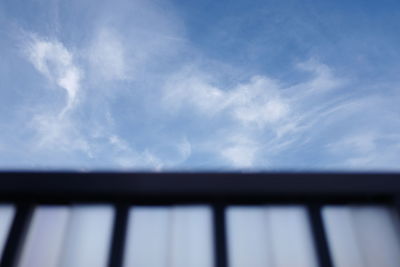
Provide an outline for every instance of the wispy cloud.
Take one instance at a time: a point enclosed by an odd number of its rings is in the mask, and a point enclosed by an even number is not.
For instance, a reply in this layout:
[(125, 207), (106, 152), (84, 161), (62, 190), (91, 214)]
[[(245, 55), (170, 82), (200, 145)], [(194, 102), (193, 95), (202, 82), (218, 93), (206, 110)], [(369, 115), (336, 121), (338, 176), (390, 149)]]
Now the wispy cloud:
[(81, 84), (83, 76), (83, 71), (76, 63), (76, 59), (74, 53), (66, 48), (62, 43), (54, 39), (48, 39), (31, 34), (24, 40), (23, 47), (24, 53), (35, 69), (45, 77), (51, 89), (60, 91), (59, 95), (64, 95), (65, 100), (62, 106), (51, 109), (43, 109), (32, 114), (32, 119), (29, 126), (35, 129), (35, 141), (33, 145), (34, 150), (51, 149), (53, 152), (55, 148), (60, 151), (67, 153), (71, 151), (83, 151), (87, 156), (92, 157), (89, 143), (82, 135), (79, 128), (75, 124), (71, 117), (71, 113), (75, 108), (79, 101), (82, 88)]
[(257, 160), (258, 151), (260, 148), (260, 144), (258, 144), (253, 140), (246, 136), (242, 136), (238, 135), (236, 136), (232, 135), (234, 136), (229, 136), (220, 149), (221, 156), (227, 160), (236, 168), (251, 168)]
[(44, 113), (46, 114), (38, 114), (34, 115), (31, 122), (31, 126), (36, 130), (36, 141), (33, 145), (35, 150), (47, 150), (51, 151), (58, 150), (68, 153), (74, 151), (82, 151), (89, 157), (93, 157), (91, 150), (90, 145), (86, 139), (82, 135), (79, 128), (77, 128), (73, 121), (66, 117), (61, 118), (54, 115)]
[(189, 158), (191, 154), (191, 143), (185, 138), (179, 142), (175, 144), (170, 144), (168, 151), (158, 151), (153, 149), (147, 148), (144, 150), (139, 152), (132, 149), (132, 146), (125, 141), (123, 141), (118, 138), (114, 136), (110, 141), (111, 142), (119, 147), (119, 151), (114, 155), (114, 161), (120, 168), (127, 169), (140, 169), (144, 168), (146, 169), (150, 168), (156, 171), (160, 171), (166, 169), (173, 169), (180, 164)]
[(343, 79), (338, 77), (333, 74), (331, 69), (325, 64), (323, 64), (316, 59), (312, 58), (308, 60), (297, 64), (297, 68), (306, 72), (313, 74), (313, 78), (306, 83), (302, 84), (298, 84), (294, 87), (302, 87), (301, 94), (311, 93), (318, 94), (325, 93), (330, 89), (334, 89), (338, 87), (344, 83)]
[(400, 134), (395, 134), (381, 133), (373, 131), (366, 131), (364, 132), (357, 132), (344, 137), (336, 142), (326, 145), (332, 154), (343, 159), (340, 163), (336, 161), (335, 164), (343, 164), (343, 160), (345, 162), (346, 166), (352, 169), (359, 169), (361, 165), (365, 170), (378, 170), (382, 171), (387, 170), (395, 170), (399, 161), (398, 156), (400, 148)]
[[(311, 73), (311, 78), (296, 84), (286, 87), (279, 81), (264, 75), (257, 75), (249, 77), (248, 81), (239, 83), (227, 88), (217, 86), (216, 77), (212, 73), (192, 67), (186, 68), (169, 78), (164, 89), (163, 102), (168, 111), (178, 114), (187, 110), (194, 112), (199, 119), (216, 119), (222, 122), (218, 127), (210, 129), (210, 136), (214, 136), (214, 145), (209, 146), (213, 153), (218, 154), (229, 161), (236, 167), (253, 167), (261, 162), (265, 165), (269, 158), (296, 142), (305, 142), (302, 135), (313, 128), (321, 119), (332, 111), (329, 103), (333, 100), (324, 99), (324, 96), (330, 95), (330, 91), (341, 87), (345, 83), (340, 79), (335, 77), (329, 67), (313, 59), (303, 63), (298, 64), (299, 71)], [(317, 98), (319, 102), (317, 108), (313, 109), (307, 106)], [(262, 154), (264, 159), (259, 160)], [(219, 132), (224, 132), (220, 137)]]
[(128, 79), (131, 74), (126, 61), (126, 53), (124, 45), (116, 32), (109, 28), (104, 27), (99, 29), (88, 49), (88, 59), (89, 57), (91, 71), (96, 74), (96, 79), (100, 80), (121, 80)]
[(83, 74), (82, 70), (75, 64), (72, 52), (65, 48), (63, 44), (56, 40), (47, 40), (45, 39), (32, 34), (24, 46), (25, 52), (35, 68), (47, 78), (50, 82), (55, 84), (60, 88), (64, 89), (67, 95), (65, 107), (61, 110), (60, 115), (61, 116), (72, 108), (77, 103), (79, 91), (81, 86), (80, 84)]
[[(208, 134), (202, 136), (188, 135), (189, 139), (196, 140), (194, 144), (186, 137), (181, 140), (165, 140), (161, 142), (171, 142), (173, 146), (167, 146), (163, 143), (138, 147), (132, 139), (126, 140), (116, 130), (118, 124), (123, 123), (108, 105), (110, 93), (104, 93), (99, 90), (96, 98), (106, 105), (104, 111), (94, 106), (93, 129), (88, 131), (83, 122), (73, 114), (74, 109), (84, 111), (93, 99), (91, 95), (95, 91), (88, 91), (85, 97), (79, 98), (85, 84), (84, 72), (91, 73), (108, 82), (134, 79), (136, 83), (148, 77), (133, 77), (137, 62), (127, 61), (127, 46), (113, 30), (108, 28), (99, 32), (90, 46), (82, 49), (90, 52), (88, 57), (79, 58), (89, 62), (78, 67), (75, 54), (57, 40), (49, 40), (35, 36), (25, 47), (29, 59), (36, 69), (47, 78), (50, 83), (66, 92), (67, 104), (57, 113), (42, 113), (34, 115), (32, 123), (37, 131), (38, 147), (57, 147), (62, 150), (75, 150), (83, 152), (91, 159), (105, 157), (101, 155), (109, 148), (109, 156), (116, 165), (122, 168), (146, 168), (150, 166), (156, 170), (175, 168), (200, 151), (215, 157), (218, 164), (239, 168), (269, 167), (274, 166), (274, 159), (292, 150), (314, 142), (322, 124), (334, 123), (342, 116), (359, 112), (357, 107), (363, 107), (363, 99), (354, 99), (351, 93), (343, 94), (335, 93), (348, 85), (345, 80), (336, 76), (330, 67), (314, 59), (296, 64), (298, 72), (308, 73), (308, 78), (293, 84), (286, 83), (265, 75), (248, 75), (247, 79), (223, 86), (219, 76), (196, 64), (185, 65), (160, 76), (159, 89), (152, 92), (161, 98), (161, 105), (148, 102), (144, 104), (158, 114), (165, 113), (170, 119), (160, 121), (166, 125), (182, 119), (181, 114), (192, 114), (196, 123), (191, 130), (196, 129), (196, 124), (208, 127)], [(348, 157), (341, 163), (350, 167), (377, 162), (378, 150), (376, 140), (384, 138), (374, 133), (373, 137), (341, 135), (342, 141), (326, 146), (326, 153), (336, 154), (335, 149), (345, 151), (344, 147), (351, 147), (359, 153), (347, 153)], [(384, 150), (391, 155), (395, 155), (394, 151)], [(360, 156), (364, 149), (367, 156)]]
[[(160, 170), (166, 167), (172, 167), (187, 159), (191, 153), (191, 145), (187, 138), (173, 144), (170, 148), (177, 151), (168, 156), (162, 151), (149, 147), (137, 149), (134, 142), (125, 140), (116, 130), (118, 114), (111, 112), (109, 104), (117, 92), (108, 90), (102, 90), (101, 80), (110, 84), (113, 82), (136, 79), (134, 69), (138, 66), (138, 62), (127, 61), (129, 50), (115, 30), (107, 27), (99, 30), (88, 46), (73, 50), (68, 48), (57, 39), (41, 37), (35, 34), (24, 34), (29, 36), (22, 41), (23, 53), (33, 66), (47, 80), (48, 86), (51, 90), (63, 89), (65, 96), (66, 102), (61, 106), (51, 105), (47, 108), (42, 108), (35, 110), (28, 125), (35, 131), (32, 137), (32, 153), (47, 152), (53, 154), (69, 154), (77, 152), (86, 154), (88, 162), (102, 160), (108, 162), (105, 168), (110, 167)], [(89, 116), (89, 121), (81, 118), (82, 115)], [(89, 73), (89, 77), (84, 76), (83, 73)], [(94, 90), (93, 86), (99, 87), (99, 90)], [(50, 103), (42, 103), (46, 106)], [(82, 55), (83, 50), (86, 54)]]
[(186, 71), (176, 74), (168, 80), (164, 90), (163, 103), (172, 111), (176, 111), (184, 106), (193, 108), (197, 111), (206, 116), (214, 116), (223, 113), (242, 124), (250, 124), (262, 127), (275, 122), (288, 115), (289, 109), (288, 103), (279, 95), (281, 94), (279, 86), (272, 80), (264, 76), (254, 76), (246, 83), (238, 84), (233, 88), (220, 88), (211, 84), (207, 79), (210, 73), (206, 75), (199, 71), (189, 72)]
[[(271, 44), (272, 34), (281, 35), (273, 30), (256, 45), (250, 38), (241, 44), (245, 58), (239, 63), (230, 50), (217, 56), (209, 51), (215, 46), (197, 41), (213, 37), (206, 29), (194, 39), (193, 25), (181, 17), (178, 9), (167, 1), (134, 1), (122, 0), (113, 2), (101, 1), (89, 1), (84, 4), (95, 8), (80, 8), (81, 16), (76, 16), (76, 8), (83, 4), (54, 4), (51, 14), (41, 21), (40, 31), (23, 23), (21, 27), (26, 28), (22, 40), (24, 62), (18, 62), (17, 69), (23, 69), (18, 86), (25, 101), (10, 107), (15, 109), (15, 119), (12, 129), (24, 129), (23, 140), (0, 132), (3, 141), (0, 145), (3, 156), (12, 150), (16, 163), (23, 159), (32, 166), (74, 166), (85, 168), (149, 169), (153, 170), (203, 168), (243, 169), (320, 168), (326, 167), (339, 168), (396, 167), (400, 151), (399, 136), (398, 84), (390, 80), (372, 85), (338, 70), (339, 63), (333, 63), (313, 50), (299, 57), (290, 57), (275, 70), (262, 63), (268, 50), (285, 54), (282, 47), (293, 47), (286, 41), (286, 46)], [(258, 68), (246, 60), (246, 55), (263, 55)], [(20, 151), (29, 148), (29, 153), (36, 156), (27, 156), (13, 148), (8, 143), (21, 147)], [(261, 27), (254, 27), (255, 35), (265, 36), (255, 31), (262, 31)], [(0, 125), (9, 127), (10, 122), (3, 119)], [(2, 87), (15, 88), (15, 81)], [(3, 67), (0, 72), (3, 78), (6, 74)], [(53, 25), (46, 29), (44, 22)], [(232, 35), (229, 40), (238, 44)]]

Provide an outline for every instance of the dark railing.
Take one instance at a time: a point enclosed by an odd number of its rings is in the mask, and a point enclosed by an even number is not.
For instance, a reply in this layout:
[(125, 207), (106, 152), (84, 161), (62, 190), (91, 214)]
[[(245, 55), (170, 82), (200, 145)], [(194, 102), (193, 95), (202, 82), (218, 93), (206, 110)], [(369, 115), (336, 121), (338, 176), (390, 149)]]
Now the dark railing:
[(0, 267), (14, 267), (34, 206), (41, 204), (109, 203), (115, 206), (116, 212), (109, 262), (109, 267), (121, 267), (129, 206), (134, 205), (147, 205), (206, 204), (213, 208), (214, 232), (215, 267), (228, 267), (225, 221), (225, 208), (229, 205), (286, 204), (299, 204), (307, 206), (320, 267), (333, 267), (332, 261), (328, 248), (327, 239), (321, 215), (321, 206), (331, 204), (378, 203), (398, 207), (400, 197), (400, 174), (392, 173), (111, 173), (84, 173), (62, 172), (45, 173), (37, 172), (2, 172), (0, 176), (0, 202), (16, 204), (17, 212), (9, 234), (0, 264)]

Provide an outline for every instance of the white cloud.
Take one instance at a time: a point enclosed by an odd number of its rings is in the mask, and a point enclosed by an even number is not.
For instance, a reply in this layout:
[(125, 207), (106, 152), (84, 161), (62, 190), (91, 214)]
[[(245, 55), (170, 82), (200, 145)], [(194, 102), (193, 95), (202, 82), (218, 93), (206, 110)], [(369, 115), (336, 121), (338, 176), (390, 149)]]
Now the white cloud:
[[(128, 79), (130, 74), (128, 68), (128, 64), (126, 61), (126, 49), (118, 33), (110, 28), (102, 27), (98, 32), (92, 42), (88, 51), (88, 56), (91, 66), (92, 72), (96, 74), (96, 79), (101, 80), (121, 80)], [(128, 63), (132, 65), (133, 61)]]
[[(251, 76), (247, 82), (238, 83), (230, 87), (220, 88), (217, 76), (207, 71), (193, 66), (185, 68), (168, 79), (164, 89), (163, 98), (163, 104), (170, 113), (177, 114), (184, 112), (194, 112), (197, 119), (203, 121), (211, 118), (221, 120), (220, 128), (210, 129), (209, 137), (215, 139), (204, 142), (209, 151), (229, 161), (234, 167), (243, 168), (265, 165), (268, 159), (294, 145), (304, 143), (310, 139), (304, 134), (317, 125), (320, 121), (336, 112), (339, 107), (335, 103), (328, 95), (330, 90), (342, 86), (344, 82), (334, 76), (329, 67), (314, 60), (310, 60), (299, 65), (299, 70), (311, 73), (311, 79), (286, 87), (278, 81), (264, 75)], [(317, 103), (316, 108), (308, 105), (314, 101)]]
[(189, 105), (206, 116), (212, 116), (225, 109), (227, 104), (226, 93), (217, 87), (212, 85), (207, 75), (195, 69), (189, 68), (185, 68), (184, 70), (173, 74), (172, 76), (167, 79), (163, 94), (162, 100), (170, 112), (174, 113), (178, 112), (181, 108), (185, 108)]
[(229, 161), (235, 168), (248, 168), (253, 167), (254, 163), (255, 163), (259, 145), (252, 140), (245, 136), (240, 136), (236, 135), (238, 136), (233, 136), (228, 139), (226, 143), (222, 147), (220, 152), (222, 157)]
[(366, 154), (376, 149), (376, 143), (375, 145), (376, 140), (378, 137), (377, 133), (373, 132), (363, 132), (361, 133), (360, 133), (344, 137), (343, 139), (333, 144), (329, 144), (327, 147), (333, 152), (339, 152), (343, 150), (343, 148), (349, 149), (350, 150), (358, 154), (359, 153)]
[(155, 171), (160, 171), (164, 166), (164, 162), (160, 159), (154, 154), (147, 150), (141, 153), (136, 152), (131, 149), (125, 153), (117, 153), (114, 155), (113, 162), (120, 168), (128, 170), (133, 169), (147, 169)]
[[(298, 65), (300, 69), (313, 74), (310, 80), (285, 88), (277, 81), (264, 75), (252, 75), (247, 81), (238, 83), (230, 87), (222, 87), (216, 75), (193, 65), (167, 75), (164, 87), (158, 93), (162, 93), (162, 102), (172, 115), (188, 110), (194, 111), (203, 123), (208, 117), (224, 120), (225, 136), (218, 134), (218, 129), (211, 129), (209, 137), (214, 145), (209, 146), (208, 152), (227, 161), (236, 168), (248, 168), (267, 161), (266, 153), (272, 155), (283, 150), (300, 138), (299, 132), (303, 132), (314, 125), (305, 125), (303, 122), (318, 121), (319, 111), (308, 111), (307, 101), (314, 96), (310, 91), (330, 89), (341, 84), (334, 76), (327, 66), (312, 60)], [(34, 37), (27, 45), (26, 51), (35, 68), (49, 80), (67, 92), (67, 104), (57, 116), (53, 114), (37, 114), (33, 121), (38, 133), (39, 146), (48, 145), (62, 147), (85, 152), (90, 158), (96, 158), (110, 146), (109, 154), (113, 156), (116, 164), (124, 168), (152, 167), (157, 170), (174, 167), (187, 160), (193, 152), (192, 145), (186, 137), (168, 148), (175, 156), (165, 156), (165, 152), (154, 148), (144, 148), (142, 152), (136, 150), (131, 142), (126, 141), (112, 129), (116, 122), (109, 110), (98, 111), (106, 114), (105, 121), (94, 121), (96, 127), (90, 132), (82, 131), (84, 123), (64, 114), (76, 107), (84, 72), (75, 63), (74, 54), (57, 40), (47, 40)], [(128, 49), (117, 32), (110, 28), (100, 28), (88, 50), (89, 70), (84, 71), (91, 73), (100, 80), (114, 81), (130, 79), (138, 62), (125, 61), (133, 57), (127, 57)], [(99, 97), (107, 101), (108, 94), (103, 94), (98, 89)], [(106, 145), (98, 142), (103, 139), (108, 140)], [(264, 152), (264, 160), (258, 158)]]
[(245, 124), (249, 123), (254, 124), (262, 128), (263, 127), (269, 124), (277, 122), (288, 116), (290, 109), (288, 104), (285, 99), (280, 96), (279, 88), (275, 83), (275, 82), (265, 77), (259, 76), (253, 76), (249, 83), (240, 85), (231, 92), (228, 93), (227, 101), (231, 107), (231, 111), (234, 118)]
[[(66, 93), (67, 102), (59, 111), (45, 108), (33, 115), (30, 125), (36, 133), (33, 139), (33, 147), (37, 152), (46, 151), (52, 154), (82, 152), (92, 159), (105, 158), (110, 157), (119, 166), (125, 168), (152, 168), (159, 169), (164, 165), (156, 156), (146, 150), (142, 153), (134, 150), (131, 144), (126, 141), (113, 131), (115, 122), (112, 114), (104, 107), (95, 106), (93, 122), (83, 122), (71, 112), (83, 107), (76, 106), (82, 89), (83, 70), (76, 65), (74, 53), (57, 40), (53, 40), (42, 38), (32, 35), (28, 42), (24, 43), (24, 53), (38, 72), (45, 76), (52, 85), (64, 89)], [(96, 46), (90, 50), (94, 53), (89, 58), (95, 67), (96, 76), (114, 80), (127, 78), (122, 45), (117, 38), (111, 31), (101, 32)], [(190, 153), (190, 149), (185, 144), (181, 147), (182, 153)], [(91, 95), (86, 99), (82, 99), (84, 106), (91, 99)], [(108, 95), (100, 95), (105, 101)], [(88, 127), (87, 123), (94, 123), (93, 127)], [(101, 116), (105, 112), (104, 120)], [(101, 58), (94, 57), (101, 56)]]
[(35, 141), (32, 146), (37, 150), (61, 151), (66, 152), (80, 151), (83, 152), (91, 158), (93, 156), (90, 145), (76, 126), (75, 126), (73, 121), (66, 117), (59, 118), (59, 116), (48, 114), (37, 114), (32, 118), (31, 126), (35, 129), (36, 133)]
[[(242, 66), (227, 66), (222, 62), (213, 61), (199, 51), (200, 47), (186, 40), (184, 25), (165, 2), (139, 1), (95, 2), (97, 9), (86, 14), (91, 23), (84, 25), (69, 23), (67, 28), (74, 34), (68, 35), (58, 31), (59, 39), (30, 36), (24, 44), (24, 52), (37, 71), (42, 74), (54, 89), (66, 95), (66, 104), (55, 107), (39, 99), (41, 108), (34, 109), (30, 125), (36, 132), (30, 143), (36, 150), (52, 156), (54, 151), (59, 152), (60, 158), (74, 152), (85, 155), (84, 160), (76, 159), (74, 163), (104, 168), (147, 169), (156, 170), (175, 169), (200, 159), (212, 167), (243, 168), (265, 168), (276, 163), (275, 158), (280, 157), (279, 165), (292, 153), (290, 165), (307, 158), (310, 151), (316, 154), (309, 162), (310, 167), (324, 153), (337, 156), (339, 162), (348, 166), (370, 166), (385, 165), (383, 158), (393, 166), (398, 157), (400, 139), (392, 137), (375, 125), (383, 120), (396, 121), (385, 116), (376, 116), (374, 121), (366, 123), (372, 131), (361, 134), (354, 134), (349, 130), (354, 124), (350, 117), (360, 120), (364, 115), (364, 111), (371, 109), (371, 103), (359, 98), (361, 85), (356, 84), (356, 90), (346, 85), (348, 81), (338, 77), (332, 68), (313, 58), (296, 65), (301, 81), (290, 80), (283, 81), (264, 73), (251, 73)], [(385, 103), (373, 103), (375, 109), (385, 108)], [(63, 29), (65, 21), (59, 21), (59, 28)]]
[(30, 40), (25, 44), (24, 49), (29, 59), (38, 71), (44, 75), (49, 81), (54, 83), (65, 90), (67, 95), (67, 102), (64, 108), (61, 110), (60, 115), (64, 114), (68, 111), (73, 108), (77, 101), (79, 91), (81, 86), (80, 84), (83, 74), (82, 70), (75, 64), (73, 53), (65, 48), (63, 44), (56, 40), (48, 40), (35, 36), (31, 36)]
[(297, 66), (299, 70), (302, 70), (313, 74), (313, 78), (309, 81), (304, 84), (298, 84), (301, 86), (305, 86), (301, 90), (301, 94), (312, 93), (323, 93), (330, 89), (333, 89), (338, 87), (344, 83), (344, 81), (340, 79), (333, 74), (331, 69), (326, 65), (321, 63), (313, 58), (304, 62), (298, 63)]
[(78, 103), (83, 75), (82, 69), (77, 66), (75, 57), (73, 52), (68, 50), (59, 40), (42, 38), (32, 34), (26, 39), (23, 45), (24, 52), (28, 59), (39, 73), (45, 77), (55, 89), (60, 88), (65, 91), (66, 99), (66, 103), (61, 107), (55, 110), (44, 108), (35, 112), (29, 125), (36, 131), (33, 147), (37, 150), (44, 150), (69, 152), (78, 151), (84, 152), (89, 158), (93, 157), (89, 142), (84, 137), (80, 131), (79, 128), (71, 117), (71, 113)]
[(127, 141), (116, 135), (109, 136), (109, 142), (112, 146), (112, 151), (115, 163), (122, 168), (126, 169), (130, 169), (134, 168), (139, 169), (149, 169), (155, 171), (160, 171), (164, 169), (173, 168), (186, 160), (190, 157), (192, 148), (190, 142), (185, 138), (177, 142), (171, 142), (169, 151), (150, 150), (148, 147), (141, 152), (133, 148)]
[(398, 156), (400, 152), (400, 135), (398, 134), (383, 133), (375, 131), (359, 132), (351, 134), (345, 136), (336, 142), (328, 144), (327, 147), (333, 155), (340, 157), (340, 161), (335, 163), (338, 165), (353, 169), (385, 170), (397, 169), (399, 160)]
[(140, 158), (144, 159), (144, 161), (154, 168), (155, 171), (161, 171), (164, 166), (165, 162), (159, 158), (154, 154), (146, 150), (142, 155), (142, 157)]
[(187, 70), (174, 76), (168, 81), (164, 91), (163, 101), (170, 111), (175, 112), (182, 108), (189, 107), (194, 108), (203, 115), (210, 116), (214, 116), (220, 113), (228, 113), (232, 120), (236, 120), (242, 124), (247, 124), (256, 125), (262, 128), (267, 125), (278, 121), (288, 116), (290, 109), (288, 104), (280, 94), (280, 88), (274, 81), (263, 76), (253, 76), (248, 83), (239, 84), (235, 87), (231, 89), (224, 89), (214, 86), (207, 80), (207, 76), (200, 72), (189, 72)]
[(118, 136), (114, 134), (108, 137), (109, 141), (110, 144), (114, 146), (117, 150), (124, 151), (128, 151), (130, 150), (130, 146), (129, 145), (126, 141), (122, 139)]
[[(133, 79), (139, 79), (135, 76), (140, 67), (145, 67), (151, 64), (156, 65), (153, 59), (160, 59), (161, 50), (167, 50), (172, 46), (183, 41), (173, 36), (174, 30), (166, 29), (158, 33), (154, 24), (161, 23), (165, 20), (161, 11), (141, 10), (152, 15), (153, 20), (150, 28), (155, 27), (154, 32), (147, 31), (146, 27), (139, 29), (135, 26), (131, 33), (137, 33), (137, 36), (129, 35), (121, 36), (120, 32), (126, 33), (126, 25), (119, 29), (101, 24), (96, 26), (96, 30), (88, 35), (94, 38), (87, 44), (70, 49), (57, 39), (41, 37), (37, 35), (24, 33), (23, 48), (24, 54), (38, 72), (43, 75), (53, 89), (63, 89), (66, 96), (66, 104), (60, 107), (53, 104), (41, 102), (41, 108), (32, 108), (33, 113), (30, 125), (34, 132), (31, 142), (36, 153), (47, 152), (54, 155), (70, 154), (83, 152), (88, 158), (94, 162), (101, 160), (106, 161), (105, 168), (115, 166), (126, 168), (141, 168), (158, 170), (166, 166), (172, 166), (185, 160), (191, 155), (191, 144), (186, 138), (172, 146), (174, 155), (171, 159), (162, 151), (144, 147), (136, 149), (134, 140), (125, 140), (116, 129), (120, 120), (116, 122), (115, 117), (109, 106), (110, 98), (121, 92), (106, 90), (102, 82), (113, 82), (123, 80), (128, 82)], [(144, 3), (137, 3), (151, 9), (155, 8)], [(138, 20), (146, 20), (149, 18), (143, 17)], [(142, 81), (146, 77), (139, 76)]]

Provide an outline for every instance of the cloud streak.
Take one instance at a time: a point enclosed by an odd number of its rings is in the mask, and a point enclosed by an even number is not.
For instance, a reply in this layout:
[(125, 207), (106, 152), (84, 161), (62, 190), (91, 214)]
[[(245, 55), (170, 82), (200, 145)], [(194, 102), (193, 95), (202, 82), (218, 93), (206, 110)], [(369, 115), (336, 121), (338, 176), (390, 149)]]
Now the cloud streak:
[(129, 74), (128, 65), (126, 62), (126, 54), (125, 47), (122, 43), (120, 38), (115, 32), (108, 28), (104, 28), (99, 29), (99, 30), (91, 44), (88, 50), (88, 55), (92, 71), (96, 74), (97, 79), (102, 80), (110, 81), (111, 80), (120, 80), (129, 79)]
[[(240, 39), (246, 42), (236, 42), (231, 35), (230, 40), (239, 46), (244, 55), (234, 55), (235, 49), (224, 52), (220, 46), (230, 43), (213, 44), (213, 35), (205, 28), (200, 32), (192, 19), (181, 15), (179, 9), (168, 1), (120, 1), (113, 3), (103, 1), (58, 3), (48, 16), (42, 12), (38, 28), (23, 23), (23, 61), (16, 63), (15, 69), (23, 70), (17, 81), (10, 78), (6, 88), (20, 88), (18, 94), (23, 96), (24, 101), (2, 108), (15, 117), (14, 122), (0, 119), (0, 127), (11, 133), (15, 129), (23, 129), (22, 138), (0, 132), (2, 139), (0, 160), (13, 152), (15, 157), (7, 162), (29, 162), (30, 166), (70, 166), (85, 169), (163, 170), (168, 169), (249, 169), (253, 170), (342, 168), (397, 167), (400, 137), (396, 133), (400, 130), (397, 103), (400, 98), (398, 83), (392, 80), (370, 84), (356, 77), (347, 75), (340, 63), (327, 60), (323, 54), (311, 51), (299, 57), (290, 57), (272, 63), (265, 56), (277, 47), (269, 40), (281, 40), (279, 32), (268, 32), (257, 44), (250, 35)], [(44, 22), (56, 26), (57, 31), (45, 30)], [(254, 34), (261, 37), (262, 28), (255, 27)], [(29, 152), (29, 156), (17, 151), (13, 146)], [(222, 53), (217, 55), (211, 50), (218, 46)], [(8, 76), (3, 67), (0, 71), (1, 78)], [(245, 56), (256, 55), (258, 61)], [(288, 55), (293, 53), (289, 48), (285, 48)], [(271, 63), (278, 68), (265, 66)], [(207, 20), (200, 20), (211, 27)]]
[[(250, 76), (248, 81), (236, 83), (231, 88), (214, 86), (218, 83), (212, 73), (194, 67), (186, 68), (169, 78), (164, 89), (163, 104), (168, 111), (177, 114), (188, 110), (194, 112), (195, 118), (221, 121), (220, 128), (211, 129), (213, 136), (217, 136), (210, 147), (213, 153), (218, 154), (223, 158), (228, 160), (234, 168), (250, 168), (260, 164), (268, 164), (269, 158), (295, 143), (299, 143), (304, 133), (314, 128), (317, 123), (334, 111), (337, 106), (329, 107), (329, 102), (326, 98), (332, 90), (339, 89), (344, 84), (342, 80), (334, 76), (330, 68), (313, 59), (297, 65), (299, 71), (310, 73), (312, 78), (293, 85), (285, 86), (279, 81), (264, 75), (258, 75)], [(314, 101), (319, 101), (317, 109), (312, 110), (308, 105)], [(263, 161), (258, 160), (262, 154)]]
[[(58, 41), (35, 37), (26, 46), (27, 55), (34, 67), (54, 85), (65, 90), (67, 98), (67, 103), (58, 114), (36, 114), (33, 119), (39, 138), (38, 147), (58, 147), (62, 150), (76, 150), (84, 152), (89, 158), (103, 157), (98, 154), (110, 147), (114, 163), (125, 169), (151, 166), (156, 170), (175, 168), (200, 151), (212, 155), (221, 166), (227, 164), (232, 168), (246, 169), (273, 166), (275, 157), (284, 155), (291, 149), (304, 146), (316, 139), (314, 131), (319, 131), (318, 126), (346, 114), (355, 113), (354, 108), (363, 104), (364, 99), (354, 100), (350, 94), (338, 96), (335, 92), (347, 86), (344, 80), (335, 76), (330, 68), (314, 59), (297, 64), (298, 72), (309, 73), (309, 78), (294, 84), (287, 85), (283, 82), (264, 75), (251, 75), (246, 79), (225, 87), (218, 76), (193, 63), (171, 72), (161, 78), (160, 89), (154, 92), (161, 97), (161, 106), (145, 103), (159, 114), (165, 112), (171, 116), (170, 121), (161, 121), (166, 125), (182, 119), (180, 113), (191, 114), (198, 123), (208, 127), (208, 135), (200, 136), (188, 135), (197, 143), (193, 144), (185, 137), (183, 141), (171, 140), (174, 146), (168, 147), (161, 143), (156, 146), (149, 145), (138, 150), (134, 141), (126, 141), (114, 128), (121, 122), (111, 108), (107, 108), (108, 119), (104, 121), (97, 114), (93, 123), (105, 125), (95, 132), (84, 130), (82, 123), (71, 112), (76, 108), (83, 110), (92, 99), (90, 93), (80, 100), (82, 107), (77, 106), (82, 87), (85, 82), (83, 74), (84, 70), (75, 64), (74, 54)], [(107, 28), (99, 32), (95, 40), (89, 47), (89, 57), (85, 57), (88, 61), (86, 72), (92, 73), (108, 82), (130, 80), (135, 62), (126, 61), (126, 47), (112, 29)], [(345, 152), (346, 147), (356, 151), (344, 161), (348, 167), (358, 166), (376, 161), (376, 149), (366, 151), (369, 156), (359, 156), (363, 151), (355, 149), (365, 138), (356, 135), (351, 143), (349, 137), (342, 136), (343, 141), (330, 144), (325, 150), (332, 155), (338, 154), (333, 146)], [(99, 92), (102, 103), (109, 103), (111, 94)], [(212, 121), (218, 121), (218, 127), (208, 125)], [(99, 113), (104, 112), (95, 107), (93, 111)], [(101, 139), (108, 140), (105, 144), (99, 143)], [(170, 155), (166, 157), (165, 149), (169, 150)], [(142, 81), (136, 76), (135, 82)]]
[(77, 104), (79, 91), (81, 87), (81, 81), (83, 74), (82, 70), (74, 63), (74, 57), (70, 50), (65, 48), (63, 44), (56, 40), (49, 40), (33, 35), (25, 45), (25, 51), (29, 59), (35, 68), (42, 74), (52, 83), (65, 90), (67, 97), (65, 106), (61, 111), (59, 115), (62, 116)]

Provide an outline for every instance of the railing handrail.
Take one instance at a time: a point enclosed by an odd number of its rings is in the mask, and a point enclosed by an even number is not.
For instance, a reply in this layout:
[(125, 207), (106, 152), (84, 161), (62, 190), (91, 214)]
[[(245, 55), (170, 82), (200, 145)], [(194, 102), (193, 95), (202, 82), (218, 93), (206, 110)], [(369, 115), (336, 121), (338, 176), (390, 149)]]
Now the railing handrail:
[(0, 172), (0, 198), (47, 198), (80, 199), (84, 198), (102, 200), (127, 198), (160, 199), (180, 199), (213, 201), (218, 199), (233, 200), (255, 200), (265, 199), (289, 201), (320, 198), (327, 199), (373, 199), (386, 198), (400, 194), (400, 173), (318, 173), (314, 172), (306, 173), (271, 173), (241, 173), (227, 172), (223, 173), (201, 172), (197, 173), (183, 172), (152, 173), (100, 172)]

